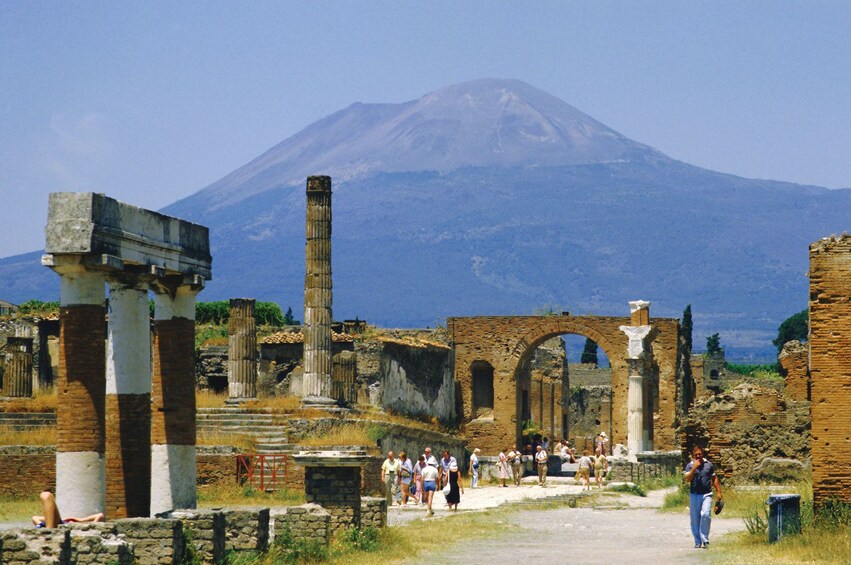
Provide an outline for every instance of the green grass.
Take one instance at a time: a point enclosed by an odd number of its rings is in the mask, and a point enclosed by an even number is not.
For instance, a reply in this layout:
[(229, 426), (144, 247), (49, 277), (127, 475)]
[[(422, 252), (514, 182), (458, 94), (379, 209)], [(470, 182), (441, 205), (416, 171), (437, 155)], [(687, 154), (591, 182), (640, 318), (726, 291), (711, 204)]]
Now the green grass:
[(9, 522), (28, 521), (34, 515), (38, 515), (42, 514), (41, 505), (38, 492), (24, 495), (0, 495), (0, 522)]

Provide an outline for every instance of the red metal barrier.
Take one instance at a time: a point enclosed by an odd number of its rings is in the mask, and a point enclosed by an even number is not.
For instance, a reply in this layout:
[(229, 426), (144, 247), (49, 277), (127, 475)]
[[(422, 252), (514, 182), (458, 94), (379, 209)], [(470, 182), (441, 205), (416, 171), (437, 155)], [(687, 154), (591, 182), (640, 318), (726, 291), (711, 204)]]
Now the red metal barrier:
[(247, 483), (256, 489), (266, 491), (273, 491), (286, 486), (287, 468), (287, 454), (239, 454), (237, 458), (236, 478), (239, 485)]

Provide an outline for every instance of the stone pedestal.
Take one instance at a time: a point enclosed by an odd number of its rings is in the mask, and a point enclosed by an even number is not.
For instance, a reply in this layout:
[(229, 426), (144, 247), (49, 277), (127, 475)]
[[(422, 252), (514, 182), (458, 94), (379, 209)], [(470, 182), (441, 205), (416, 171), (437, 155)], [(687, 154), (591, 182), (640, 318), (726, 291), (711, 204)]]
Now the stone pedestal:
[(242, 400), (256, 398), (257, 362), (255, 307), (255, 299), (230, 299), (228, 333), (228, 384), (229, 400)]
[(5, 360), (5, 369), (3, 377), (2, 397), (31, 397), (33, 393), (33, 380), (32, 376), (33, 356), (33, 337), (13, 337), (7, 337)]
[(305, 490), (307, 502), (319, 504), (331, 515), (331, 532), (352, 527), (361, 527), (361, 468), (369, 460), (365, 451), (340, 452), (334, 451), (317, 451), (315, 452), (302, 452), (295, 456), (296, 462), (305, 468)]

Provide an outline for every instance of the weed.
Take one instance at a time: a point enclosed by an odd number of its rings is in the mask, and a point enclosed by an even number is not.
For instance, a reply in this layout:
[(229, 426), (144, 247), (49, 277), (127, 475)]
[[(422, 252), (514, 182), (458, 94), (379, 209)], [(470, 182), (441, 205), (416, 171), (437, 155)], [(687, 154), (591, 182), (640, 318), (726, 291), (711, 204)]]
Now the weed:
[(56, 444), (57, 431), (55, 426), (46, 427), (41, 427), (25, 428), (20, 430), (16, 430), (7, 428), (0, 428), (0, 445), (17, 445), (40, 446), (51, 446)]
[(55, 413), (57, 404), (57, 396), (56, 387), (35, 390), (33, 397), (25, 398), (14, 398), (7, 401), (0, 405), (3, 412), (12, 413)]
[(370, 552), (375, 551), (378, 547), (378, 530), (373, 527), (367, 527), (365, 528), (351, 528), (345, 531), (342, 536), (342, 542), (343, 546), (349, 549), (359, 551)]
[(768, 527), (768, 513), (767, 506), (764, 504), (755, 505), (747, 510), (743, 518), (747, 531), (751, 534), (766, 534)]
[(615, 492), (619, 492), (631, 494), (642, 497), (647, 497), (647, 490), (644, 486), (640, 484), (629, 483), (625, 483), (614, 486), (611, 490)]
[(676, 491), (666, 494), (663, 501), (662, 509), (669, 511), (678, 511), (688, 506), (689, 502), (689, 485), (682, 482)]

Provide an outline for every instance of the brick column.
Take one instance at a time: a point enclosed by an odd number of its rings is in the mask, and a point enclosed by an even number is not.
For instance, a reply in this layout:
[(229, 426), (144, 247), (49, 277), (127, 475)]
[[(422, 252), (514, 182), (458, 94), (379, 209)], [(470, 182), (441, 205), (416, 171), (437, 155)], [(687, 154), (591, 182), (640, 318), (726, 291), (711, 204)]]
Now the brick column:
[(128, 281), (109, 281), (109, 314), (106, 367), (106, 519), (149, 516), (151, 457), (150, 440), (151, 418), (151, 374), (150, 311), (147, 285), (140, 284), (132, 279)]
[(848, 355), (851, 348), (851, 235), (823, 239), (810, 245), (809, 292), (811, 407), (812, 416), (811, 445), (813, 499), (817, 509), (830, 500), (851, 503), (851, 473), (848, 468), (848, 454), (851, 449), (851, 360)]
[(256, 398), (257, 360), (255, 306), (255, 299), (238, 299), (230, 299), (229, 312), (228, 337), (228, 385), (229, 399), (247, 399)]
[(153, 323), (153, 352), (151, 476), (151, 515), (175, 509), (196, 508), (196, 453), (194, 347), (194, 319), (196, 290), (189, 286), (180, 286), (174, 294), (163, 292), (155, 294), (155, 319)]
[(302, 390), (302, 397), (312, 397), (320, 402), (327, 400), (331, 393), (331, 370), (332, 342), (331, 333), (332, 311), (331, 234), (332, 225), (331, 200), (331, 178), (327, 176), (312, 176), (307, 178), (306, 247), (305, 309), (304, 352), (304, 372)]
[(104, 416), (105, 410), (105, 341), (106, 337), (103, 275), (82, 270), (64, 270), (53, 267), (60, 275), (60, 324), (57, 420), (56, 487), (57, 503), (64, 515), (83, 516), (105, 511), (105, 498)]
[(5, 369), (3, 377), (2, 397), (31, 397), (33, 393), (32, 378), (33, 352), (33, 337), (15, 337), (9, 336), (7, 340), (5, 359)]

